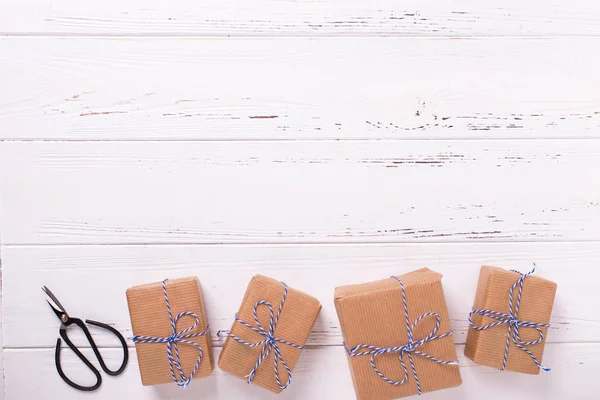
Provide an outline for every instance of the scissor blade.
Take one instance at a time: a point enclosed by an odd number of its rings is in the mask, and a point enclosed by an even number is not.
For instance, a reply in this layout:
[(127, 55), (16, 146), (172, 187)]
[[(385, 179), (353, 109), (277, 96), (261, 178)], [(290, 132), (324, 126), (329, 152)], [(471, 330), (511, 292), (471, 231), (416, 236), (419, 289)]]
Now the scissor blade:
[(54, 303), (54, 305), (48, 300), (47, 300), (49, 304), (54, 310), (57, 314), (62, 313), (66, 314), (66, 310), (65, 309), (60, 302), (52, 292), (45, 286), (43, 286), (42, 289), (46, 294), (50, 300)]

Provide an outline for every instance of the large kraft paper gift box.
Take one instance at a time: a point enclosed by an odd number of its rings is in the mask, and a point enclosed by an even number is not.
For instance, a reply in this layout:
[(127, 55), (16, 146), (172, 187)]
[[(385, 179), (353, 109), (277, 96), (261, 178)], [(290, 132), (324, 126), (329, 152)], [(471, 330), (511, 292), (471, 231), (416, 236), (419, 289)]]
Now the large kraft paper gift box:
[[(235, 320), (230, 331), (220, 331), (218, 335), (227, 337), (219, 358), (219, 368), (235, 376), (278, 394), (291, 384), (291, 375), (298, 359), (321, 309), (321, 304), (316, 298), (290, 287), (279, 281), (260, 275), (255, 275), (248, 286)], [(278, 379), (276, 379), (274, 365), (277, 361)], [(271, 344), (265, 334), (269, 335), (274, 339)], [(272, 309), (272, 320), (270, 313), (269, 304)], [(267, 354), (266, 358), (262, 358), (260, 354)], [(255, 308), (258, 321), (255, 318)]]
[[(520, 296), (518, 283), (513, 290), (512, 313), (509, 298), (510, 291), (523, 275), (519, 273), (491, 266), (482, 266), (481, 269), (472, 312), (470, 316), (471, 324), (468, 333), (464, 354), (476, 363), (502, 369), (531, 374), (539, 374), (540, 369), (533, 357), (541, 364), (549, 324), (557, 285), (549, 280), (536, 276), (531, 276), (532, 270), (523, 280), (523, 286)], [(508, 323), (511, 313), (520, 324), (518, 336), (522, 342), (532, 342), (541, 339), (540, 343), (528, 345), (513, 341), (514, 328)], [(506, 323), (485, 328), (490, 324), (498, 323), (502, 321)], [(531, 354), (518, 347), (517, 344), (528, 350)], [(520, 297), (517, 314), (517, 302)], [(542, 338), (537, 328), (542, 332)], [(506, 354), (506, 364), (503, 368)], [(507, 354), (507, 341), (509, 345)]]
[[(202, 358), (193, 379), (209, 376), (214, 368), (210, 338), (202, 295), (198, 279), (194, 277), (184, 278), (164, 281), (172, 316), (174, 319), (182, 312), (194, 313), (198, 318), (198, 326), (182, 335), (204, 334), (183, 339), (197, 343), (202, 349)], [(167, 338), (173, 336), (173, 331), (170, 320), (162, 282), (131, 287), (126, 291), (132, 328), (135, 336), (159, 338)], [(153, 385), (174, 382), (171, 372), (166, 343), (136, 342), (136, 349), (140, 372), (143, 385)], [(199, 358), (200, 351), (197, 346), (179, 342), (177, 346), (181, 364), (185, 377), (189, 377)], [(196, 321), (193, 315), (184, 315), (177, 321), (176, 331), (181, 332), (193, 326)], [(179, 372), (175, 366), (174, 373), (180, 379)]]
[[(388, 400), (458, 386), (462, 383), (448, 313), (441, 282), (442, 275), (426, 268), (406, 274), (378, 281), (335, 288), (335, 303), (347, 352), (356, 395), (359, 400)], [(401, 351), (400, 347), (409, 345), (409, 329), (412, 335), (414, 348)], [(419, 341), (432, 336), (441, 336), (418, 345)], [(414, 351), (434, 357), (439, 363)], [(406, 379), (403, 383), (394, 385), (386, 380), (399, 382)], [(406, 289), (404, 298), (400, 280)], [(408, 316), (408, 329), (405, 313), (405, 303)], [(411, 365), (409, 354), (414, 363), (414, 371)], [(372, 358), (378, 371), (371, 365)], [(435, 331), (438, 315), (439, 325)], [(401, 359), (406, 367), (402, 366)], [(380, 376), (377, 371), (386, 377)]]

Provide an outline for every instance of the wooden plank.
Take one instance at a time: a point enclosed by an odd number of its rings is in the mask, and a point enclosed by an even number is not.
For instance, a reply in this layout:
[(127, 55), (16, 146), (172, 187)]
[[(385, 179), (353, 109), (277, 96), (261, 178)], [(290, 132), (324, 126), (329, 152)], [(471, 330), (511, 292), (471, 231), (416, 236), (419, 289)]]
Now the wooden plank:
[[(294, 381), (288, 390), (276, 395), (227, 375), (218, 369), (208, 378), (194, 381), (185, 391), (174, 385), (142, 386), (140, 382), (135, 351), (125, 374), (116, 378), (105, 376), (103, 384), (97, 394), (103, 398), (120, 398), (126, 392), (129, 398), (157, 399), (196, 399), (200, 398), (223, 399), (243, 398), (248, 399), (347, 399), (355, 397), (345, 355), (342, 347), (317, 347), (304, 350), (293, 374)], [(597, 392), (595, 379), (600, 365), (600, 344), (549, 344), (544, 355), (545, 362), (553, 368), (552, 372), (535, 376), (498, 371), (491, 368), (475, 365), (462, 355), (463, 346), (457, 346), (463, 385), (457, 388), (427, 394), (427, 399), (464, 400), (478, 400), (484, 392), (487, 399), (525, 398), (533, 400), (592, 399)], [(12, 349), (6, 351), (7, 399), (26, 399), (45, 398), (49, 392), (61, 400), (81, 399), (81, 393), (72, 389), (62, 382), (55, 371), (53, 349)], [(69, 352), (65, 350), (64, 367), (72, 378), (83, 382), (91, 378)], [(103, 353), (109, 362), (117, 364), (121, 356), (116, 349), (103, 349)], [(85, 351), (86, 355), (93, 357), (92, 351)], [(217, 348), (215, 356), (220, 354)]]
[(327, 243), (331, 242), (520, 241), (600, 240), (600, 176), (597, 172), (600, 149), (599, 140), (455, 141), (389, 141), (129, 142), (0, 142), (1, 169), (11, 172), (0, 174), (0, 196), (3, 200), (3, 242), (7, 244), (176, 243)]
[[(589, 298), (597, 283), (592, 279), (581, 279), (593, 275), (600, 260), (600, 247), (596, 243), (514, 243), (468, 244), (342, 245), (290, 245), (144, 246), (8, 246), (4, 247), (4, 345), (9, 348), (30, 347), (53, 347), (58, 333), (58, 322), (46, 303), (40, 287), (45, 284), (57, 295), (72, 316), (113, 323), (127, 338), (132, 336), (125, 295), (126, 288), (139, 284), (186, 276), (198, 276), (201, 281), (214, 345), (221, 346), (215, 335), (217, 330), (229, 328), (250, 278), (257, 273), (283, 280), (290, 285), (313, 295), (321, 301), (323, 308), (309, 340), (309, 345), (339, 345), (342, 341), (337, 317), (333, 304), (333, 291), (336, 286), (380, 279), (426, 266), (444, 274), (444, 286), (456, 343), (464, 343), (468, 326), (467, 318), (475, 293), (480, 265), (487, 264), (519, 269), (525, 271), (531, 269), (531, 261), (538, 261), (538, 274), (558, 283), (559, 287), (553, 312), (552, 325), (548, 338), (548, 342), (600, 342), (600, 319), (596, 304)], [(97, 332), (97, 342), (103, 346), (114, 346), (119, 344), (108, 335)]]
[[(600, 138), (600, 100), (597, 95), (600, 79), (596, 68), (600, 63), (600, 37), (577, 37), (546, 39), (494, 38), (465, 40), (416, 38), (258, 39), (122, 38), (0, 38), (0, 116), (0, 139), (107, 140), (353, 139), (544, 138)], [(102, 10), (112, 10), (103, 3)]]
[(299, 36), (328, 36), (332, 35), (355, 36), (416, 36), (559, 35), (596, 35), (600, 33), (600, 8), (595, 1), (583, 0), (527, 1), (507, 0), (500, 3), (478, 2), (458, 0), (451, 3), (441, 0), (408, 0), (400, 3), (390, 0), (366, 2), (358, 0), (329, 0), (296, 2), (264, 0), (249, 2), (238, 0), (218, 0), (167, 2), (157, 0), (107, 1), (83, 5), (75, 0), (61, 0), (50, 3), (40, 0), (4, 1), (0, 15), (0, 29), (3, 34), (101, 34), (138, 35)]

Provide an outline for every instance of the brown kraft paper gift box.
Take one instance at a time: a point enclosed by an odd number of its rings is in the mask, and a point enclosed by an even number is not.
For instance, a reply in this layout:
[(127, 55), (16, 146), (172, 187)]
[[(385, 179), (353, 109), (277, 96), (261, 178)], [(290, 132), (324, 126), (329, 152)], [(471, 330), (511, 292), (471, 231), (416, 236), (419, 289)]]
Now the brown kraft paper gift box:
[[(335, 289), (335, 304), (346, 348), (350, 351), (356, 346), (363, 344), (384, 348), (388, 348), (408, 345), (408, 336), (401, 287), (395, 277), (362, 284), (339, 287)], [(441, 281), (442, 275), (425, 268), (397, 277), (404, 283), (410, 326), (423, 314), (433, 312), (440, 316), (440, 324), (435, 336), (451, 332), (450, 323)], [(355, 390), (358, 400), (388, 400), (418, 394), (418, 387), (407, 354), (402, 358), (407, 368), (407, 380), (404, 384), (392, 385), (381, 378), (372, 367), (370, 355), (348, 357)], [(420, 355), (412, 353), (412, 357), (422, 393), (459, 386), (462, 382), (458, 365), (448, 365), (440, 364)], [(444, 361), (457, 361), (457, 356), (452, 335), (425, 342), (415, 349)], [(399, 357), (399, 351), (376, 355), (375, 361), (377, 368), (391, 380), (398, 381), (403, 379), (404, 373)], [(435, 328), (437, 318), (430, 316), (424, 318), (413, 327), (413, 342), (425, 339)], [(363, 347), (359, 352), (370, 350)]]
[[(480, 272), (473, 308), (480, 310), (490, 310), (506, 314), (510, 314), (509, 299), (509, 292), (511, 288), (520, 278), (520, 274), (500, 268), (488, 266), (482, 266)], [(530, 274), (523, 282), (523, 286), (517, 319), (538, 324), (549, 324), (557, 285), (552, 281)], [(468, 333), (464, 355), (476, 363), (502, 369), (507, 339), (509, 332), (509, 324), (504, 324), (484, 330), (476, 330), (470, 327)], [(507, 361), (505, 369), (528, 374), (539, 374), (540, 369), (526, 352), (520, 349), (510, 339)], [(522, 346), (529, 350), (541, 364), (548, 327), (540, 327), (544, 336), (543, 340), (539, 344)], [(539, 337), (539, 332), (534, 328), (520, 326), (519, 335), (523, 341), (536, 341)], [(499, 320), (483, 316), (477, 313), (472, 313), (472, 324), (481, 327)], [(513, 307), (518, 295), (518, 286), (513, 291)]]
[[(131, 287), (127, 291), (127, 297), (131, 322), (134, 335), (139, 335), (165, 338), (173, 335), (163, 291), (162, 282)], [(207, 321), (199, 281), (194, 277), (185, 278), (166, 281), (166, 287), (173, 318), (182, 312), (193, 312), (199, 317), (199, 326), (185, 334), (202, 333), (207, 329)], [(173, 378), (170, 370), (166, 343), (136, 343), (136, 349), (141, 377), (143, 385), (153, 385), (165, 383), (173, 383)], [(205, 335), (186, 339), (197, 343), (202, 347), (203, 355), (200, 365), (192, 379), (209, 376), (212, 372), (214, 367), (209, 332)], [(194, 368), (199, 355), (198, 347), (183, 343), (177, 343), (183, 372), (187, 378)], [(177, 324), (176, 331), (181, 331), (193, 325), (196, 320), (191, 316), (187, 315), (181, 317)]]
[[(312, 328), (321, 309), (321, 305), (317, 299), (298, 290), (289, 287), (279, 319), (276, 324), (273, 336), (292, 343), (301, 347), (305, 345)], [(228, 335), (219, 358), (219, 368), (237, 377), (247, 380), (249, 373), (254, 369), (264, 345), (250, 347), (238, 342), (229, 335), (234, 335), (249, 343), (255, 343), (265, 340), (265, 336), (260, 334), (235, 320), (230, 331), (222, 331)], [(239, 319), (255, 327), (254, 310), (255, 304), (260, 301), (267, 301), (272, 305), (274, 316), (278, 312), (284, 293), (284, 286), (282, 282), (261, 275), (257, 275), (252, 278), (248, 286), (237, 315)], [(256, 369), (252, 383), (276, 393), (280, 393), (283, 389), (278, 386), (275, 376), (274, 367), (274, 357), (275, 351), (271, 350), (269, 354)], [(292, 372), (302, 350), (276, 341), (283, 359)], [(265, 304), (257, 307), (258, 320), (263, 328), (268, 332), (270, 317), (269, 309)], [(288, 376), (284, 366), (279, 362), (279, 377), (281, 384), (285, 386)]]

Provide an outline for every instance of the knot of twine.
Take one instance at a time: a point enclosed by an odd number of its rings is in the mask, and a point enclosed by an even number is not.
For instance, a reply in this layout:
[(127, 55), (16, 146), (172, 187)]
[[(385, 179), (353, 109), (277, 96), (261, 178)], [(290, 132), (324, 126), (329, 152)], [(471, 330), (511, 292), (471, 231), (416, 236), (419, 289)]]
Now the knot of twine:
[[(173, 317), (166, 288), (166, 283), (167, 279), (162, 281), (163, 293), (171, 325), (172, 335), (167, 337), (159, 337), (139, 335), (132, 337), (133, 343), (166, 343), (170, 370), (174, 382), (179, 386), (184, 388), (188, 386), (199, 367), (203, 356), (203, 348), (197, 343), (187, 339), (203, 336), (209, 332), (208, 326), (205, 331), (201, 333), (187, 333), (197, 328), (200, 323), (198, 315), (193, 312), (186, 311), (179, 313), (174, 319)], [(194, 346), (198, 349), (199, 355), (194, 368), (187, 379), (182, 369), (180, 357), (178, 349), (178, 343)], [(176, 326), (179, 319), (184, 316), (192, 316), (195, 320), (193, 325), (181, 331), (176, 331)], [(175, 370), (177, 370), (179, 377), (176, 377)], [(173, 347), (175, 355), (173, 357)]]
[[(284, 285), (284, 291), (278, 311), (274, 314), (273, 306), (267, 301), (262, 300), (255, 303), (253, 309), (254, 321), (256, 325), (254, 326), (242, 320), (241, 320), (236, 313), (235, 320), (246, 327), (263, 336), (266, 338), (255, 343), (250, 343), (233, 334), (227, 330), (221, 330), (217, 332), (217, 336), (225, 335), (248, 347), (262, 347), (259, 357), (254, 367), (247, 376), (247, 383), (251, 383), (260, 365), (268, 356), (273, 350), (274, 356), (274, 370), (276, 382), (279, 388), (283, 390), (287, 388), (291, 383), (292, 377), (291, 370), (283, 358), (280, 351), (279, 344), (282, 344), (302, 350), (305, 346), (300, 346), (286, 340), (276, 337), (274, 333), (287, 296), (288, 288), (284, 282), (280, 282)], [(268, 306), (270, 313), (268, 329), (264, 329), (260, 322), (257, 313), (257, 309), (261, 306)], [(287, 380), (285, 385), (282, 384), (279, 375), (279, 364), (283, 365), (287, 375)]]
[[(523, 287), (523, 283), (526, 278), (535, 272), (536, 267), (535, 262), (532, 270), (524, 274), (514, 270), (510, 271), (520, 274), (520, 278), (514, 283), (509, 292), (509, 312), (508, 314), (486, 309), (479, 309), (473, 308), (469, 316), (469, 323), (472, 328), (479, 331), (483, 331), (498, 326), (508, 324), (508, 332), (501, 371), (505, 370), (507, 362), (510, 342), (512, 340), (516, 347), (527, 353), (538, 367), (545, 371), (550, 371), (550, 368), (543, 367), (538, 360), (526, 346), (540, 344), (544, 338), (542, 327), (549, 327), (549, 324), (544, 324), (527, 321), (519, 320), (518, 315)], [(519, 327), (536, 329), (539, 335), (537, 340), (529, 341), (523, 341), (519, 334)], [(475, 325), (472, 321), (472, 314), (478, 314), (498, 321), (482, 326)], [(515, 304), (513, 307), (513, 292), (518, 286), (518, 291)]]
[[(397, 276), (391, 276), (399, 282), (401, 288), (408, 339), (407, 345), (385, 348), (364, 344), (360, 344), (349, 350), (344, 343), (347, 354), (351, 357), (370, 355), (370, 362), (373, 369), (384, 381), (392, 385), (401, 385), (407, 382), (409, 376), (407, 367), (403, 359), (404, 355), (408, 356), (412, 372), (417, 386), (418, 394), (422, 394), (418, 375), (413, 360), (412, 354), (424, 357), (434, 362), (445, 365), (458, 365), (458, 360), (450, 361), (440, 360), (417, 349), (428, 342), (453, 335), (452, 331), (442, 334), (436, 335), (441, 322), (441, 318), (438, 313), (432, 312), (424, 313), (415, 320), (411, 326), (409, 322), (408, 306), (403, 282)], [(377, 367), (375, 361), (377, 356), (388, 353), (399, 353), (399, 360), (404, 372), (404, 378), (399, 381), (394, 381), (383, 374)], [(436, 324), (431, 333), (421, 340), (414, 340), (413, 333), (414, 329), (421, 321), (428, 317), (436, 317)], [(359, 351), (362, 349), (366, 349), (366, 351)]]

